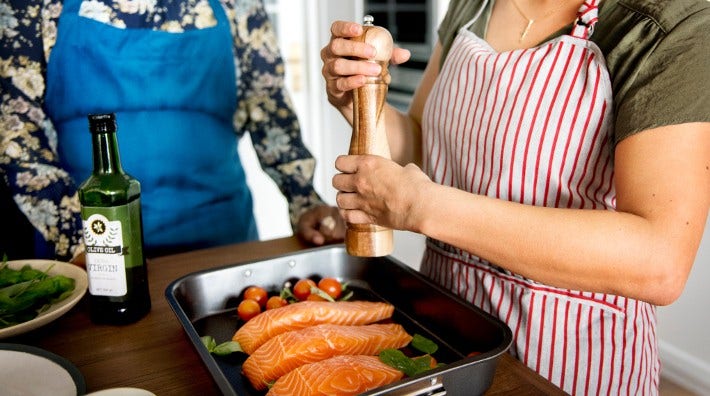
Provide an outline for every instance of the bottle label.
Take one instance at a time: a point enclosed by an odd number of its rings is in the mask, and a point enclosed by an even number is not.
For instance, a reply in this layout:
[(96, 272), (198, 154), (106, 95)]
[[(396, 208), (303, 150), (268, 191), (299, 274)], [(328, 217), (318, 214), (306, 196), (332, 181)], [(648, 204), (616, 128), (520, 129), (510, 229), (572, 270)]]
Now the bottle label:
[(111, 207), (82, 207), (81, 213), (83, 221), (84, 239), (86, 250), (86, 263), (89, 285), (89, 291), (92, 295), (117, 297), (127, 295), (127, 284), (126, 269), (132, 267), (143, 265), (142, 240), (140, 217), (140, 200), (135, 200), (126, 205)]

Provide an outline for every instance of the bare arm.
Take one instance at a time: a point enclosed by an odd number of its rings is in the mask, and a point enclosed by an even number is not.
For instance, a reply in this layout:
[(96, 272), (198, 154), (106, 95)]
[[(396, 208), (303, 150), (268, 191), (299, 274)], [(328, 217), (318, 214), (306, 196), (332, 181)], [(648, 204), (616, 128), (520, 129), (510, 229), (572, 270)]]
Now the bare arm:
[(339, 157), (335, 167), (348, 174), (335, 175), (332, 183), (339, 190), (338, 203), (349, 222), (371, 222), (395, 228), (419, 232), (461, 248), (521, 275), (552, 286), (622, 295), (660, 305), (670, 304), (680, 295), (692, 266), (702, 235), (710, 204), (710, 123), (697, 123), (669, 126), (641, 132), (621, 142), (616, 149), (616, 169), (617, 211), (561, 209), (529, 206), (473, 194), (433, 183), (413, 165), (401, 167), (375, 157)]

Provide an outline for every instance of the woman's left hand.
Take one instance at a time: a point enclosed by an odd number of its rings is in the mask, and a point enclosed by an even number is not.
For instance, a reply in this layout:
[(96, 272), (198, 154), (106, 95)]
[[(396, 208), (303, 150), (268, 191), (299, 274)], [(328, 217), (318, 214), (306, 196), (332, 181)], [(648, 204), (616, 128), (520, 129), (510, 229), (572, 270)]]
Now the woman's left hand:
[(374, 155), (344, 155), (336, 158), (335, 167), (343, 173), (333, 176), (332, 185), (338, 190), (337, 203), (346, 222), (357, 224), (374, 224), (395, 229), (419, 232), (424, 213), (423, 204), (434, 184), (415, 164), (409, 164), (403, 167), (389, 159)]
[(299, 219), (297, 226), (297, 234), (299, 238), (309, 243), (316, 245), (322, 245), (328, 243), (334, 243), (344, 241), (345, 235), (346, 225), (339, 212), (337, 207), (322, 205), (310, 209), (303, 213)]

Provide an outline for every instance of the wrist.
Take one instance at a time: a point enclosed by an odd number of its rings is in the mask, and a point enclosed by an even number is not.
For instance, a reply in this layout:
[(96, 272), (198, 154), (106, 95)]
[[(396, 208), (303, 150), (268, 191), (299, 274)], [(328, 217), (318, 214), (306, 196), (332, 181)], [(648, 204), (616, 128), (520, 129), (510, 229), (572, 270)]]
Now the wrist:
[(413, 232), (426, 235), (430, 228), (429, 223), (431, 218), (435, 218), (436, 203), (437, 185), (429, 180), (418, 184), (414, 190), (414, 199), (413, 203), (410, 207), (409, 219), (410, 223), (408, 228)]
[(346, 105), (338, 107), (338, 109), (341, 114), (351, 126), (353, 123), (353, 113), (354, 109), (352, 101), (349, 105)]

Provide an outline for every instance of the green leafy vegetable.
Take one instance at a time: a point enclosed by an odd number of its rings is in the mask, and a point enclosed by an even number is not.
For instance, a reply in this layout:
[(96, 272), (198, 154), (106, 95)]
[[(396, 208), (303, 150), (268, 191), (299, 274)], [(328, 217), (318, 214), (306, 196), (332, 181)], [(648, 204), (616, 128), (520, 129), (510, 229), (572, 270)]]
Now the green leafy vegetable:
[(353, 296), (354, 295), (354, 291), (348, 288), (349, 282), (346, 282), (342, 284), (342, 293), (340, 299), (339, 297), (339, 301), (346, 301), (350, 300)]
[[(329, 295), (322, 290), (317, 287), (311, 287), (311, 293), (319, 296), (325, 300), (330, 302), (337, 301), (346, 301), (352, 298), (355, 293), (347, 288), (348, 282), (342, 283), (342, 294), (338, 299), (334, 299)], [(300, 300), (296, 297), (291, 289), (291, 283), (287, 282), (279, 292), (279, 296), (285, 300), (289, 303), (299, 302)]]
[(297, 302), (298, 300), (293, 293), (290, 288), (290, 283), (288, 283), (281, 289), (280, 293), (280, 297), (289, 302), (290, 303)]
[(401, 350), (395, 349), (386, 349), (380, 352), (379, 359), (384, 363), (392, 367), (401, 371), (406, 375), (410, 377), (427, 371), (435, 367), (441, 366), (441, 364), (436, 364), (434, 359), (431, 355), (438, 350), (438, 345), (420, 334), (414, 334), (410, 346), (426, 354), (425, 355), (411, 358), (404, 354)]
[(411, 358), (405, 355), (402, 351), (395, 349), (385, 349), (379, 353), (379, 359), (384, 363), (403, 372), (407, 376), (411, 377), (423, 372), (430, 370), (432, 367), (432, 357), (428, 355), (421, 356), (416, 358)]
[(336, 301), (329, 295), (326, 292), (315, 286), (311, 286), (311, 294), (313, 294), (317, 295), (327, 301), (334, 302)]
[(411, 346), (416, 349), (424, 353), (432, 355), (438, 350), (438, 345), (431, 340), (419, 334), (414, 334), (411, 342)]
[(0, 328), (22, 323), (34, 318), (53, 304), (67, 298), (73, 291), (75, 287), (74, 279), (61, 275), (51, 276), (47, 273), (51, 267), (44, 271), (36, 270), (27, 264), (18, 270), (9, 268), (5, 256), (0, 267)]
[(234, 341), (229, 341), (222, 343), (218, 345), (212, 336), (202, 336), (201, 340), (203, 344), (207, 349), (211, 353), (216, 355), (223, 356), (228, 355), (235, 352), (243, 352), (243, 351), (239, 343)]

